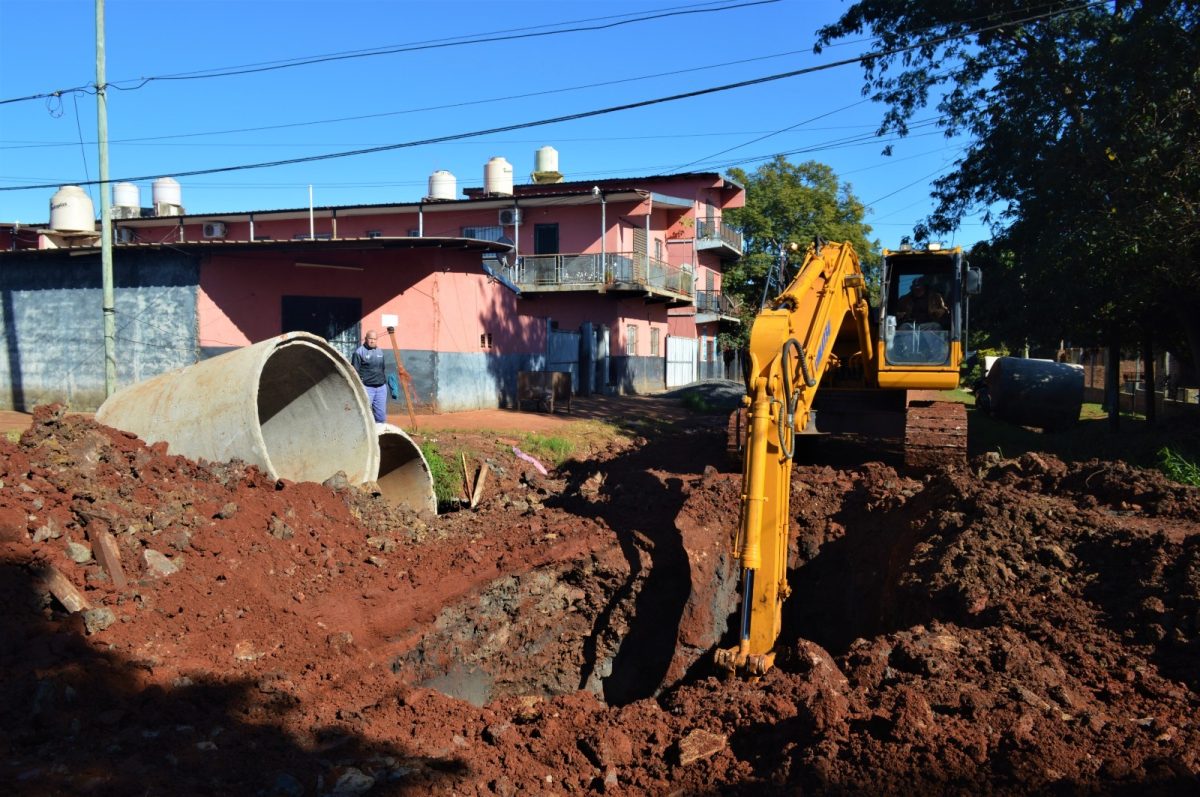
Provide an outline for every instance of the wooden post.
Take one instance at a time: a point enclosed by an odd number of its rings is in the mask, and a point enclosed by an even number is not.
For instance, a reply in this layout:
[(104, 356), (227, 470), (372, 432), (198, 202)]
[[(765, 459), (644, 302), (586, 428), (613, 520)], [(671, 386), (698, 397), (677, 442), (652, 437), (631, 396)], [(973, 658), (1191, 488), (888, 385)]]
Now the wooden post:
[(390, 326), (387, 328), (397, 369), (397, 376), (404, 394), (412, 429), (418, 428), (413, 407), (413, 402), (411, 392), (411, 377), (405, 369), (402, 364), (395, 335), (395, 328)]

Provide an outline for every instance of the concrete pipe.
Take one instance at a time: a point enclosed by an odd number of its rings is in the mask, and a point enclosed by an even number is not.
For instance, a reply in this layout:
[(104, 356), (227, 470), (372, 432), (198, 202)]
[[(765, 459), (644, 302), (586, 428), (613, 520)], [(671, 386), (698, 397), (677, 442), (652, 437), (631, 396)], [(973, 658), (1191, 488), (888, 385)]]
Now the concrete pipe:
[(273, 478), (322, 482), (341, 470), (353, 485), (374, 480), (380, 467), (376, 431), (364, 388), (348, 361), (319, 336), (294, 331), (128, 386), (109, 397), (95, 414), (98, 422), (138, 435), (149, 444), (165, 440), (171, 453), (211, 461), (240, 460), (259, 467)]
[(432, 514), (437, 514), (437, 500), (432, 473), (426, 460), (420, 449), (402, 429), (390, 424), (378, 425), (379, 471), (377, 483), (384, 499), (393, 505), (407, 507), (417, 512), (426, 511)]

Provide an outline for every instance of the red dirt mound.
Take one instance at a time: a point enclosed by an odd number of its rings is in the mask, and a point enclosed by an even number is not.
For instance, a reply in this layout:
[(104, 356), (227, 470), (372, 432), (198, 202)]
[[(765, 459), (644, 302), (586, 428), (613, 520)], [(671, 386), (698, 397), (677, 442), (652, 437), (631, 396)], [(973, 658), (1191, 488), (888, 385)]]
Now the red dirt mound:
[(1118, 463), (1064, 464), (1046, 455), (974, 464), (975, 473), (910, 478), (882, 465), (795, 468), (792, 587), (776, 669), (755, 683), (711, 678), (707, 654), (726, 632), (736, 584), (726, 550), (739, 508), (738, 476), (706, 467), (723, 461), (722, 430), (684, 425), (543, 475), (515, 457), (494, 460), (492, 489), (479, 509), (423, 518), (391, 509), (369, 489), (275, 481), (242, 464), (195, 463), (55, 408), (42, 408), (19, 444), (0, 443), (0, 591), (4, 600), (0, 654), (0, 779), (10, 794), (234, 794), (299, 795), (650, 793), (1197, 793), (1200, 751), (1200, 545), (1197, 491)]

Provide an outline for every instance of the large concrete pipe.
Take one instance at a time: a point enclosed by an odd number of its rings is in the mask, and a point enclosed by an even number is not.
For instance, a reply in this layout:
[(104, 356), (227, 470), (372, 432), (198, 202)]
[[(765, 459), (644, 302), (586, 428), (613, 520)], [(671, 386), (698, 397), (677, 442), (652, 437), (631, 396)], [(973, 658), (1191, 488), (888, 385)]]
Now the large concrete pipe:
[(1066, 429), (1078, 421), (1083, 401), (1084, 387), (1083, 369), (1078, 365), (1012, 357), (1000, 357), (992, 364), (987, 375), (987, 386), (991, 413), (997, 417), (1015, 424), (1041, 428), (1048, 431)]
[(109, 397), (95, 414), (99, 422), (137, 435), (148, 443), (166, 441), (171, 453), (213, 461), (239, 459), (262, 469), (273, 478), (322, 482), (341, 470), (353, 485), (376, 479), (380, 458), (375, 428), (364, 388), (348, 361), (319, 336), (294, 331), (128, 386)]
[(407, 507), (417, 512), (426, 511), (437, 514), (437, 499), (431, 470), (421, 450), (401, 428), (390, 424), (378, 425), (379, 467), (377, 483), (384, 499), (394, 505)]

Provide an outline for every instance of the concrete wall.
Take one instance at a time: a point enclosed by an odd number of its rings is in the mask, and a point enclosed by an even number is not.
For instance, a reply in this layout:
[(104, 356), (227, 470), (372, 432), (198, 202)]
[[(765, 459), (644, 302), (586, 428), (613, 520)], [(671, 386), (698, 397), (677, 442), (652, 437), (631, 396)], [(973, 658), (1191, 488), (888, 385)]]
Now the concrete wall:
[[(1158, 419), (1183, 418), (1200, 419), (1200, 404), (1167, 399), (1162, 391), (1154, 393)], [(1123, 390), (1119, 395), (1120, 410), (1126, 412), (1145, 413), (1147, 405), (1147, 392), (1139, 388), (1135, 394)], [(1084, 402), (1104, 403), (1104, 389), (1099, 387), (1084, 387)]]
[[(105, 398), (105, 378), (101, 268), (99, 254), (76, 257), (63, 254), (9, 254), (0, 270), (0, 328), (3, 332), (3, 344), (0, 348), (0, 408), (28, 411), (40, 403), (63, 402), (76, 410), (95, 410)], [(117, 384), (118, 388), (195, 362), (198, 357), (196, 300), (198, 289), (198, 264), (195, 258), (166, 249), (153, 252), (123, 252), (114, 261)]]
[(637, 357), (622, 355), (612, 356), (612, 373), (614, 382), (618, 391), (623, 394), (645, 394), (661, 392), (665, 389), (666, 379), (666, 357)]

